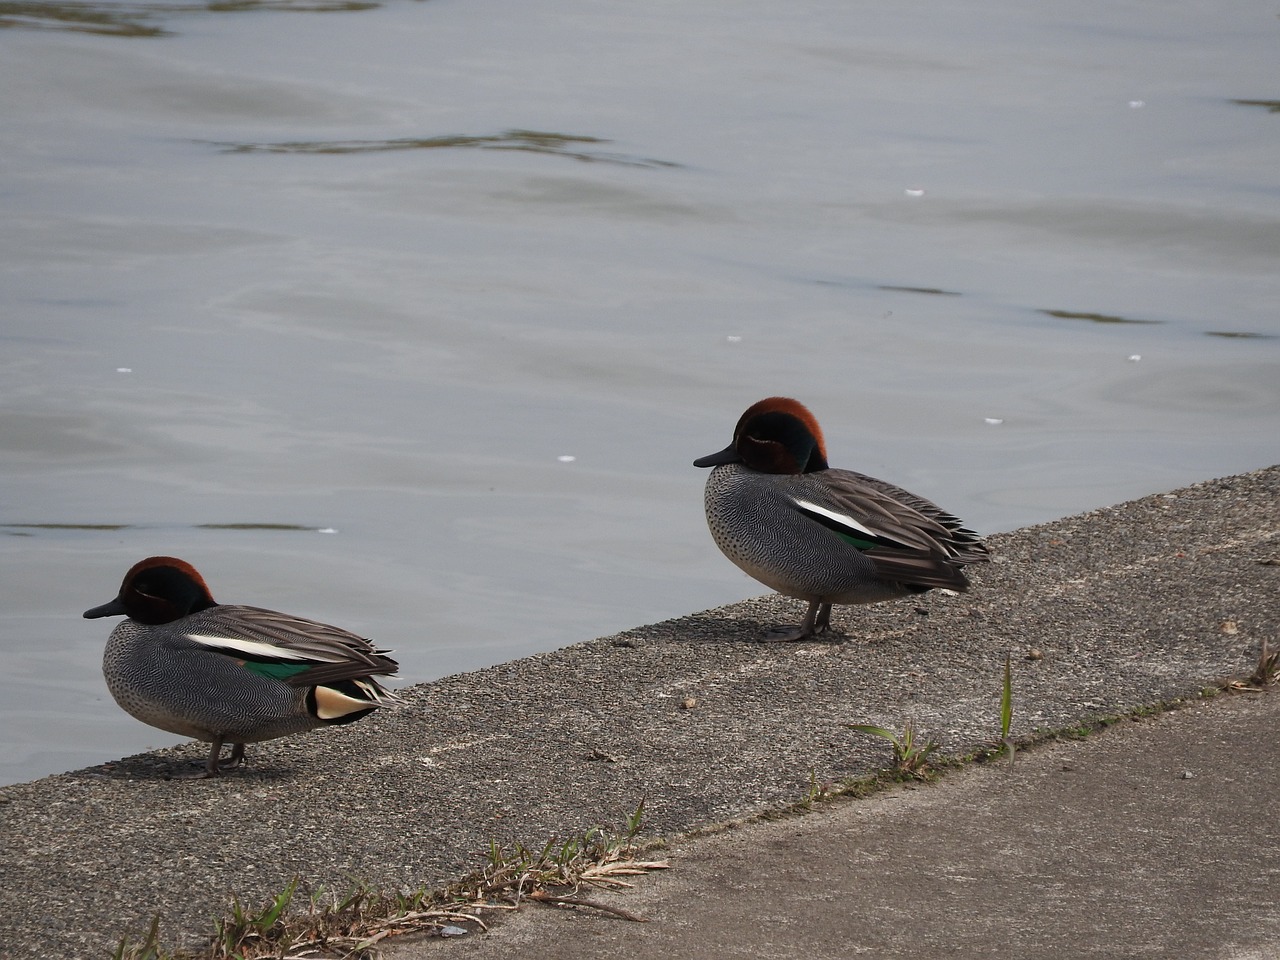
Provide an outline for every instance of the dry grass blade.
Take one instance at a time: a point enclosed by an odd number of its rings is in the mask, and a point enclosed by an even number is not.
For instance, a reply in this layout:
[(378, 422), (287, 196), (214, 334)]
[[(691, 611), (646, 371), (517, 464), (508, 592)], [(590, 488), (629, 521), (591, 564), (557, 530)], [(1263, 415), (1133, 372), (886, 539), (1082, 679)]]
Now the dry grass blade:
[(529, 896), (530, 900), (554, 906), (565, 906), (589, 908), (614, 915), (631, 922), (648, 922), (646, 919), (623, 909), (586, 900), (581, 898), (558, 896), (538, 890)]
[(584, 869), (579, 879), (582, 884), (613, 888), (624, 888), (634, 885), (620, 878), (626, 876), (638, 876), (654, 871), (666, 869), (671, 865), (666, 861), (628, 861), (589, 867)]
[(1258, 661), (1252, 674), (1243, 680), (1234, 680), (1227, 684), (1228, 689), (1236, 691), (1261, 691), (1280, 684), (1280, 649), (1271, 650), (1265, 637), (1262, 642)]

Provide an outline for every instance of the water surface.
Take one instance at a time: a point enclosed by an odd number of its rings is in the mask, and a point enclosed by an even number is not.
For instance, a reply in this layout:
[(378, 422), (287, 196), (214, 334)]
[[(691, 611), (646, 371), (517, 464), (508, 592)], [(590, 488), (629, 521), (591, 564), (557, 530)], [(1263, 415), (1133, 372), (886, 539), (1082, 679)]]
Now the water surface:
[(716, 552), (703, 525), (697, 456), (722, 448), (741, 409), (772, 392), (800, 396), (824, 422), (833, 462), (894, 480), (993, 532), (1276, 461), (1280, 444), (1280, 176), (1274, 52), (1280, 24), (1271, 5), (977, 4), (766, 3), (394, 0), (383, 4), (0, 4), (0, 151), (0, 627), (0, 779), (22, 780), (174, 741), (122, 714), (104, 691), (99, 664), (107, 624), (78, 616), (113, 595), (126, 568), (145, 555), (171, 552), (198, 565), (221, 601), (256, 603), (340, 623), (397, 649), (409, 682), (438, 677), (762, 592)]

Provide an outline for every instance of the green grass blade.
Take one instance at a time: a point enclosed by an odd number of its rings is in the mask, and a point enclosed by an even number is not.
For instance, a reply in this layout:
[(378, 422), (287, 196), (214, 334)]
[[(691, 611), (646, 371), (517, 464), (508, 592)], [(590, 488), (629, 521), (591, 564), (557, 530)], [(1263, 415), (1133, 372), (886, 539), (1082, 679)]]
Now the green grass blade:
[(1001, 729), (1001, 740), (1007, 740), (1010, 733), (1013, 709), (1012, 702), (1011, 663), (1010, 656), (1006, 653), (1006, 661), (1004, 669), (1004, 673), (1000, 715)]
[(898, 740), (897, 735), (891, 731), (885, 728), (873, 725), (865, 724), (846, 724), (850, 729), (883, 738), (891, 742), (896, 744)]

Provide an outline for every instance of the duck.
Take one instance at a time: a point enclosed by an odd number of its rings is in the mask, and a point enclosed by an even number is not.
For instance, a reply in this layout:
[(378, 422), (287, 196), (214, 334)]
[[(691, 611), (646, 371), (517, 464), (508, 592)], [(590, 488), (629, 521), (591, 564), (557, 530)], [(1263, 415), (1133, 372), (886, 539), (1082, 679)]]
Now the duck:
[[(109, 634), (102, 668), (108, 689), (120, 707), (136, 719), (163, 730), (212, 744), (201, 778), (219, 776), (243, 764), (246, 745), (324, 726), (355, 722), (398, 698), (375, 679), (395, 675), (399, 664), (364, 638), (335, 626), (258, 607), (217, 603), (203, 578), (191, 564), (172, 556), (151, 556), (130, 567), (114, 600), (83, 612), (84, 619), (126, 616)], [(223, 745), (231, 744), (230, 756), (222, 759)]]
[(765, 640), (807, 640), (830, 632), (832, 606), (882, 602), (938, 588), (959, 592), (967, 590), (966, 566), (990, 560), (990, 549), (978, 534), (930, 501), (890, 483), (854, 471), (829, 467), (824, 436), (815, 416), (800, 401), (787, 397), (768, 397), (749, 406), (737, 422), (731, 443), (723, 450), (694, 460), (695, 467), (712, 468), (703, 492), (706, 517), (714, 541), (727, 558), (752, 577), (781, 594), (809, 602), (801, 625), (770, 629)]

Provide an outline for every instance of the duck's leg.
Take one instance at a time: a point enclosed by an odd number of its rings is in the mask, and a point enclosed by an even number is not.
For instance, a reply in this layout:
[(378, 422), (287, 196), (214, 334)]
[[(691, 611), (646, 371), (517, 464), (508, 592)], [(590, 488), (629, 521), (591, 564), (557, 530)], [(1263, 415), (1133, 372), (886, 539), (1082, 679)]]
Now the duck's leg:
[(202, 779), (216, 777), (239, 766), (243, 762), (244, 754), (244, 743), (233, 743), (231, 754), (225, 762), (221, 758), (221, 750), (225, 741), (219, 738), (212, 741), (209, 755), (202, 771), (189, 777), (193, 779)]
[(797, 641), (812, 638), (815, 634), (815, 623), (819, 618), (819, 607), (825, 608), (825, 616), (829, 622), (830, 606), (815, 600), (810, 602), (809, 608), (803, 621), (798, 627), (779, 627), (770, 629), (765, 635), (763, 639), (770, 642), (776, 642)]
[(821, 603), (816, 619), (815, 628), (815, 633), (827, 633), (830, 629), (830, 622), (832, 607), (832, 603)]
[(224, 742), (222, 739), (216, 739), (211, 742), (210, 752), (202, 768), (197, 772), (177, 775), (175, 779), (204, 779), (218, 776), (221, 772), (219, 764), (221, 749)]
[(217, 738), (212, 741), (210, 753), (206, 763), (204, 777), (217, 777), (220, 773), (220, 759), (223, 742), (222, 738)]
[(244, 763), (245, 744), (240, 742), (236, 742), (232, 744), (233, 749), (229, 757), (226, 761), (219, 760), (218, 767), (220, 772), (228, 771), (236, 768)]

